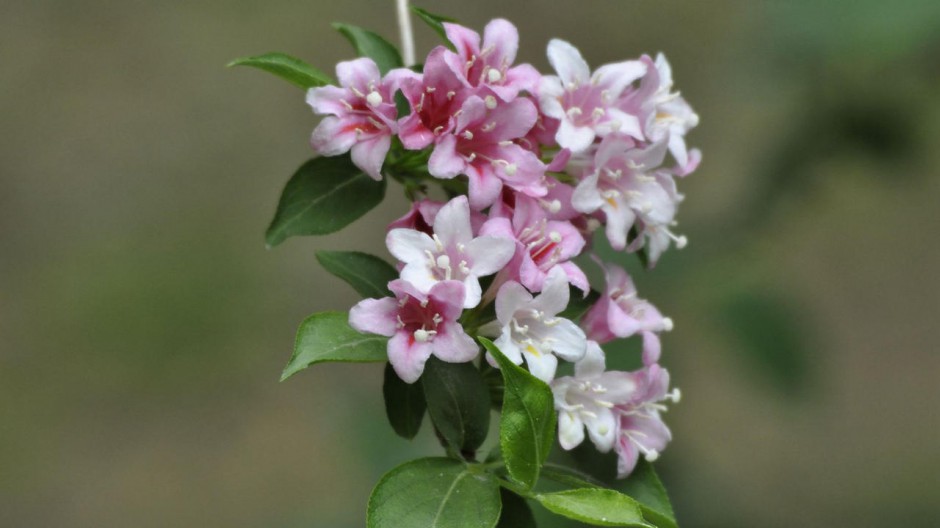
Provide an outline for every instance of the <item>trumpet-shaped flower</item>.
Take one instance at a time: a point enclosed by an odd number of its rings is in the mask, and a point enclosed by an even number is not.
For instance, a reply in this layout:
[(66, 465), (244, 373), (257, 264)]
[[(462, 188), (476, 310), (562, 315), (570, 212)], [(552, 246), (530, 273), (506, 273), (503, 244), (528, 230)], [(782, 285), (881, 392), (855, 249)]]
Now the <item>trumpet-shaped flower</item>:
[(463, 80), (456, 74), (448, 63), (447, 55), (452, 53), (441, 45), (430, 52), (426, 60), (422, 75), (403, 79), (400, 85), (403, 94), (409, 103), (411, 111), (408, 115), (400, 118), (398, 122), (400, 140), (405, 148), (411, 150), (422, 150), (452, 131), (456, 123), (456, 116), (466, 98), (470, 95)]
[(335, 68), (341, 87), (327, 86), (312, 88), (307, 92), (307, 102), (317, 114), (327, 114), (311, 135), (311, 145), (323, 156), (335, 156), (351, 150), (351, 157), (355, 165), (377, 180), (381, 179), (381, 168), (391, 143), (391, 137), (398, 132), (394, 95), (403, 79), (416, 78), (417, 74), (404, 69), (392, 70), (383, 80), (375, 63), (367, 57), (341, 63)]
[[(556, 316), (568, 306), (569, 290), (567, 277), (561, 268), (556, 267), (549, 274), (540, 295), (534, 297), (519, 282), (509, 281), (501, 286), (496, 298), (496, 310), (497, 320), (481, 329), (486, 334), (499, 336), (494, 342), (506, 356), (516, 364), (521, 364), (524, 357), (530, 373), (547, 383), (554, 377), (557, 366), (557, 357), (570, 361), (577, 361), (583, 357), (587, 346), (584, 332), (572, 321)], [(493, 363), (492, 357), (487, 358)]]
[[(606, 218), (606, 235), (613, 248), (619, 250), (627, 249), (628, 234), (638, 221), (639, 241), (629, 249), (635, 249), (643, 243), (643, 236), (648, 231), (653, 235), (666, 236), (666, 246), (669, 240), (674, 240), (678, 248), (684, 247), (686, 241), (684, 237), (675, 236), (670, 230), (681, 196), (676, 191), (674, 181), (666, 171), (658, 170), (665, 157), (667, 145), (662, 141), (645, 148), (638, 148), (631, 139), (619, 137), (607, 137), (599, 146), (588, 174), (577, 186), (572, 198), (574, 208), (587, 214), (600, 210)], [(658, 237), (655, 255), (651, 252), (651, 262), (655, 262), (664, 247)]]
[(679, 402), (681, 395), (678, 389), (667, 392), (669, 384), (669, 376), (668, 371), (655, 364), (632, 374), (636, 387), (633, 397), (628, 403), (615, 405), (613, 412), (618, 419), (614, 449), (618, 456), (618, 478), (624, 478), (632, 472), (640, 456), (651, 462), (656, 460), (672, 438), (671, 432), (662, 419), (661, 413), (667, 410), (662, 401)]
[(452, 23), (442, 23), (449, 41), (455, 46), (456, 53), (447, 57), (452, 67), (465, 81), (468, 86), (474, 88), (486, 86), (504, 101), (512, 101), (522, 91), (534, 92), (541, 76), (536, 69), (527, 63), (512, 67), (518, 50), (519, 38), (518, 30), (512, 23), (503, 19), (494, 19), (485, 26), (481, 47), (480, 35), (471, 29)]
[(401, 278), (413, 284), (419, 291), (427, 293), (436, 284), (442, 281), (456, 280), (463, 283), (465, 290), (464, 295), (460, 300), (465, 308), (471, 308), (479, 304), (482, 294), (479, 278), (497, 272), (510, 261), (515, 249), (515, 243), (509, 239), (490, 236), (473, 237), (469, 205), (466, 196), (458, 196), (443, 206), (434, 218), (432, 235), (415, 229), (397, 228), (387, 232), (386, 243), (389, 251), (404, 264), (401, 273)]
[(549, 60), (558, 75), (542, 77), (539, 87), (540, 108), (546, 116), (560, 120), (556, 138), (559, 145), (576, 153), (586, 150), (598, 136), (603, 137), (612, 133), (623, 133), (639, 139), (644, 138), (638, 116), (622, 111), (615, 103), (627, 87), (646, 73), (647, 65), (640, 61), (628, 61), (601, 66), (592, 74), (587, 63), (576, 48), (565, 41), (554, 39), (549, 42), (547, 53)]
[(622, 111), (640, 116), (646, 138), (650, 142), (667, 141), (670, 152), (682, 168), (689, 164), (690, 153), (687, 148), (684, 137), (689, 130), (697, 126), (699, 118), (688, 103), (676, 92), (672, 92), (673, 83), (671, 67), (661, 52), (656, 58), (655, 63), (649, 56), (644, 56), (640, 59), (648, 67), (638, 89), (626, 93), (617, 105)]
[(569, 451), (584, 441), (586, 428), (591, 441), (600, 452), (607, 452), (614, 448), (618, 455), (618, 476), (622, 478), (632, 472), (640, 455), (651, 461), (655, 460), (671, 438), (671, 433), (659, 414), (667, 409), (661, 402), (665, 400), (679, 401), (680, 394), (677, 388), (667, 394), (669, 379), (668, 372), (657, 364), (633, 372), (605, 371), (604, 353), (596, 342), (588, 341), (588, 348), (584, 358), (575, 365), (575, 375), (559, 378), (551, 382), (555, 405), (558, 415), (558, 437), (560, 446)]
[(466, 174), (469, 179), (469, 204), (476, 210), (481, 210), (496, 201), (504, 184), (519, 192), (533, 196), (542, 196), (548, 192), (544, 184), (544, 166), (535, 154), (512, 141), (525, 135), (536, 121), (537, 111), (532, 102), (524, 98), (518, 98), (510, 102), (497, 104), (494, 96), (488, 95), (486, 99), (475, 96), (469, 97), (462, 106), (452, 134), (446, 134), (439, 139), (428, 162), (428, 170), (432, 175), (442, 178), (452, 178), (459, 174)]
[(395, 298), (365, 299), (352, 308), (349, 315), (350, 325), (357, 330), (391, 337), (388, 344), (388, 360), (400, 378), (408, 383), (414, 383), (421, 376), (427, 359), (433, 354), (443, 361), (454, 362), (468, 362), (478, 355), (478, 346), (457, 321), (462, 312), (463, 284), (457, 281), (442, 281), (434, 285), (426, 295), (406, 281), (399, 279), (389, 283), (389, 289), (395, 294)]
[(570, 260), (579, 254), (585, 245), (585, 241), (581, 234), (571, 223), (566, 221), (550, 220), (549, 212), (534, 199), (523, 196), (516, 196), (511, 218), (503, 216), (494, 216), (485, 223), (480, 233), (514, 239), (517, 247), (515, 255), (507, 269), (511, 279), (516, 280), (532, 292), (541, 291), (548, 273), (557, 266), (565, 272), (569, 282), (585, 292), (589, 290), (588, 280), (583, 271)]
[(583, 316), (581, 323), (588, 337), (600, 343), (605, 343), (617, 338), (625, 338), (640, 334), (643, 340), (643, 361), (646, 366), (657, 362), (660, 356), (661, 346), (658, 333), (671, 330), (673, 326), (672, 319), (663, 316), (650, 302), (638, 297), (633, 281), (624, 269), (614, 264), (604, 265), (606, 286), (603, 296)]

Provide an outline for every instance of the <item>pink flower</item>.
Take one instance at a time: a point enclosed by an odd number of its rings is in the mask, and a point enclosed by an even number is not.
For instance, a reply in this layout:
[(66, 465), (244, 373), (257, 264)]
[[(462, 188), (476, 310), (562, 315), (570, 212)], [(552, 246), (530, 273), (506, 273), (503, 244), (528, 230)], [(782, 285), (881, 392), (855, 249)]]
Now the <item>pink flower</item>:
[(382, 79), (376, 64), (369, 58), (362, 58), (351, 61), (340, 62), (335, 69), (342, 87), (330, 86), (311, 88), (307, 94), (307, 102), (317, 114), (328, 114), (313, 131), (310, 144), (323, 156), (335, 156), (350, 151), (354, 164), (376, 180), (381, 179), (381, 168), (390, 145), (392, 135), (397, 132), (396, 111), (394, 96), (402, 79), (413, 78), (417, 75), (405, 69), (393, 70)]
[(543, 76), (539, 86), (540, 109), (547, 116), (561, 121), (555, 137), (559, 145), (576, 153), (586, 150), (596, 137), (618, 132), (643, 140), (643, 134), (637, 116), (626, 113), (614, 105), (627, 87), (646, 73), (647, 65), (639, 61), (628, 61), (602, 66), (592, 74), (587, 64), (577, 49), (565, 41), (553, 39), (548, 44), (548, 57), (558, 76)]
[(498, 104), (493, 96), (487, 96), (488, 100), (471, 95), (462, 106), (452, 133), (440, 136), (428, 163), (428, 170), (432, 175), (442, 178), (452, 178), (459, 174), (466, 174), (469, 179), (469, 193), (470, 205), (477, 211), (489, 206), (497, 199), (504, 184), (518, 191), (531, 196), (542, 196), (548, 193), (543, 181), (545, 167), (535, 154), (512, 141), (525, 135), (534, 124), (537, 116), (536, 108), (528, 99), (518, 98), (510, 102)]
[(518, 51), (519, 36), (516, 27), (505, 19), (495, 19), (488, 23), (484, 30), (482, 49), (480, 42), (480, 35), (472, 30), (456, 24), (443, 23), (448, 39), (455, 45), (456, 55), (448, 58), (452, 67), (466, 82), (468, 86), (474, 88), (485, 86), (492, 90), (503, 101), (511, 101), (522, 91), (534, 92), (541, 76), (531, 65), (527, 64), (511, 67)]
[(603, 212), (606, 220), (606, 236), (615, 250), (627, 249), (627, 239), (630, 229), (636, 225), (640, 234), (630, 250), (635, 250), (642, 246), (644, 235), (656, 238), (656, 244), (651, 245), (650, 260), (654, 264), (671, 239), (676, 242), (677, 247), (684, 247), (686, 240), (673, 234), (670, 230), (681, 196), (676, 190), (674, 182), (668, 172), (656, 169), (662, 164), (666, 153), (666, 145), (663, 141), (644, 148), (638, 148), (633, 140), (619, 136), (610, 136), (602, 141), (595, 155), (593, 165), (588, 171), (588, 175), (578, 184), (572, 198), (574, 208), (584, 213)]
[(643, 361), (646, 366), (657, 362), (660, 356), (661, 346), (657, 333), (671, 330), (673, 326), (672, 319), (663, 316), (651, 303), (638, 297), (637, 292), (632, 280), (624, 269), (614, 264), (604, 265), (606, 286), (603, 296), (583, 316), (581, 323), (589, 338), (602, 344), (617, 338), (625, 338), (640, 334), (643, 339)]
[(474, 237), (471, 225), (469, 205), (466, 196), (458, 196), (442, 207), (434, 219), (432, 235), (413, 229), (396, 228), (388, 232), (386, 242), (389, 251), (404, 264), (401, 273), (401, 278), (413, 284), (418, 291), (429, 292), (434, 285), (442, 281), (456, 280), (464, 284), (464, 296), (460, 300), (465, 308), (472, 308), (479, 304), (482, 294), (479, 278), (497, 272), (510, 261), (516, 247), (512, 240), (489, 236)]
[(436, 283), (427, 294), (421, 292), (408, 282), (400, 279), (389, 283), (389, 289), (395, 294), (395, 298), (365, 299), (352, 308), (349, 315), (349, 324), (357, 330), (391, 337), (388, 343), (389, 361), (400, 378), (408, 383), (413, 383), (420, 378), (427, 360), (432, 354), (444, 361), (456, 363), (470, 361), (478, 355), (478, 348), (474, 341), (457, 321), (462, 312), (463, 284), (457, 281), (444, 281)]
[(655, 62), (649, 57), (644, 55), (641, 60), (648, 67), (638, 89), (628, 90), (617, 104), (618, 108), (628, 113), (639, 115), (646, 139), (651, 142), (667, 141), (670, 152), (681, 167), (689, 166), (690, 156), (684, 138), (685, 134), (698, 124), (699, 118), (688, 103), (676, 92), (671, 92), (673, 85), (671, 68), (664, 55), (659, 53)]
[(570, 260), (580, 253), (586, 242), (580, 233), (570, 222), (550, 220), (547, 211), (535, 199), (521, 195), (517, 195), (511, 218), (500, 216), (491, 217), (480, 230), (481, 234), (505, 237), (516, 241), (516, 252), (507, 269), (508, 278), (519, 281), (528, 289), (534, 292), (541, 291), (548, 273), (557, 266), (563, 270), (569, 282), (585, 292), (589, 290), (588, 280), (583, 271)]
[(681, 395), (677, 388), (667, 393), (669, 382), (668, 372), (657, 364), (633, 372), (605, 371), (605, 355), (596, 342), (589, 341), (585, 357), (575, 364), (575, 375), (558, 378), (551, 382), (555, 406), (558, 413), (558, 440), (563, 449), (570, 450), (583, 442), (586, 429), (593, 444), (603, 453), (614, 449), (618, 455), (618, 477), (623, 478), (633, 471), (640, 454), (650, 461), (655, 460), (671, 439), (671, 433), (659, 414), (667, 409), (661, 402), (668, 400), (679, 402)]
[(448, 63), (447, 54), (454, 54), (441, 45), (430, 52), (426, 60), (423, 75), (404, 79), (401, 83), (401, 89), (411, 108), (411, 113), (399, 120), (399, 136), (404, 148), (411, 150), (420, 150), (437, 141), (441, 136), (450, 132), (456, 124), (456, 114), (469, 94), (467, 90), (465, 81), (456, 74)]
[(613, 408), (613, 412), (618, 419), (616, 437), (614, 448), (618, 455), (618, 478), (624, 478), (633, 471), (640, 455), (650, 462), (655, 461), (671, 439), (671, 432), (662, 420), (660, 413), (666, 411), (666, 406), (659, 402), (670, 400), (678, 404), (681, 396), (677, 388), (668, 393), (669, 373), (657, 364), (653, 364), (642, 370), (631, 373), (636, 386), (634, 396), (628, 403), (617, 405)]
[[(568, 319), (556, 316), (568, 306), (569, 290), (567, 278), (562, 270), (556, 267), (549, 274), (540, 295), (533, 297), (519, 282), (509, 281), (501, 286), (496, 298), (496, 310), (497, 320), (484, 326), (480, 331), (486, 335), (499, 335), (494, 343), (514, 364), (521, 364), (524, 357), (530, 373), (547, 383), (554, 377), (557, 366), (557, 357), (570, 361), (580, 360), (585, 355), (586, 343), (584, 332)], [(491, 364), (495, 364), (494, 359), (486, 355)]]

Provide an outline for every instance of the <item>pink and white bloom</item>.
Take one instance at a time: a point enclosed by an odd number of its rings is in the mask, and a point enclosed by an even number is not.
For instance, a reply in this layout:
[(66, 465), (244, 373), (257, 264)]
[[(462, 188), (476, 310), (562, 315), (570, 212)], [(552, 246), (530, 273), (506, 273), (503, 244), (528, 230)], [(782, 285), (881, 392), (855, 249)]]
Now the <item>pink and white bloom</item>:
[(554, 39), (549, 42), (547, 53), (549, 60), (558, 76), (543, 76), (539, 86), (540, 109), (547, 116), (561, 121), (555, 137), (559, 145), (576, 153), (586, 150), (598, 136), (602, 137), (612, 133), (621, 133), (640, 139), (645, 139), (637, 115), (627, 113), (616, 106), (617, 100), (628, 86), (646, 73), (647, 64), (635, 60), (605, 65), (599, 68), (592, 74), (588, 65), (576, 48), (565, 41)]
[[(578, 361), (584, 356), (587, 344), (584, 332), (574, 322), (556, 315), (566, 308), (569, 300), (569, 290), (567, 277), (561, 269), (556, 267), (549, 274), (540, 295), (534, 297), (519, 282), (509, 281), (501, 286), (496, 298), (496, 310), (497, 320), (480, 329), (485, 335), (499, 335), (494, 343), (514, 364), (521, 364), (524, 358), (530, 373), (547, 383), (554, 377), (557, 366), (557, 357), (570, 361)], [(487, 359), (494, 365), (494, 359), (488, 355)]]
[(465, 289), (464, 295), (460, 300), (464, 308), (472, 308), (479, 304), (482, 294), (478, 278), (495, 273), (508, 263), (515, 250), (515, 243), (509, 239), (490, 236), (474, 237), (471, 225), (469, 205), (466, 196), (458, 196), (443, 206), (434, 218), (432, 235), (415, 229), (397, 228), (387, 232), (386, 243), (389, 251), (404, 264), (401, 273), (401, 278), (411, 283), (419, 291), (426, 293), (438, 282), (454, 280), (462, 282)]
[(477, 356), (479, 349), (475, 342), (457, 321), (462, 312), (463, 284), (457, 281), (445, 281), (435, 284), (427, 295), (406, 281), (399, 279), (389, 283), (388, 287), (395, 294), (395, 298), (365, 299), (350, 309), (349, 322), (355, 330), (391, 337), (388, 344), (389, 360), (398, 376), (407, 383), (413, 383), (419, 379), (427, 360), (432, 354), (444, 361), (457, 363), (470, 361)]
[(612, 449), (616, 440), (617, 418), (613, 411), (614, 406), (629, 403), (637, 390), (637, 385), (630, 373), (613, 371), (605, 372), (605, 356), (597, 342), (588, 340), (585, 356), (575, 364), (575, 375), (558, 378), (551, 382), (556, 411), (558, 412), (558, 440), (563, 449), (569, 450), (581, 444), (585, 437), (584, 430), (587, 429), (590, 438), (599, 451), (606, 453)]
[[(572, 198), (574, 208), (584, 213), (593, 213), (599, 210), (604, 214), (606, 221), (606, 235), (613, 248), (619, 250), (626, 249), (629, 230), (641, 219), (641, 231), (653, 230), (676, 242), (677, 247), (684, 247), (686, 239), (673, 235), (668, 226), (673, 225), (678, 204), (682, 198), (669, 174), (664, 171), (655, 171), (663, 162), (666, 152), (666, 144), (662, 142), (640, 149), (632, 139), (616, 136), (611, 136), (602, 141), (595, 154), (593, 166), (576, 188)], [(657, 260), (651, 256), (651, 263)]]
[(625, 112), (639, 115), (643, 126), (643, 131), (648, 141), (652, 142), (667, 141), (670, 152), (682, 168), (689, 164), (690, 153), (687, 148), (684, 137), (688, 131), (698, 125), (699, 117), (677, 91), (672, 93), (673, 83), (671, 67), (662, 52), (656, 58), (655, 63), (649, 56), (644, 56), (640, 59), (647, 67), (646, 74), (641, 81), (639, 88), (625, 94), (617, 106)]
[(485, 86), (492, 90), (503, 101), (513, 101), (521, 91), (534, 92), (541, 76), (530, 64), (523, 64), (513, 67), (519, 44), (519, 36), (517, 28), (506, 19), (494, 19), (485, 26), (481, 47), (480, 35), (471, 29), (452, 23), (442, 23), (449, 41), (455, 46), (456, 54), (448, 56), (448, 60), (455, 72), (459, 73), (469, 87), (475, 88)]
[(463, 80), (454, 72), (448, 62), (447, 55), (454, 54), (442, 46), (437, 46), (427, 57), (422, 75), (403, 79), (400, 85), (403, 94), (408, 101), (412, 112), (398, 120), (399, 137), (404, 147), (409, 150), (422, 150), (453, 130), (456, 123), (456, 116), (466, 98), (470, 95)]
[(537, 116), (536, 108), (528, 99), (518, 98), (510, 102), (497, 104), (493, 95), (487, 96), (491, 102), (474, 95), (469, 97), (462, 106), (452, 133), (440, 137), (428, 161), (428, 170), (433, 176), (450, 179), (460, 174), (468, 175), (470, 205), (476, 210), (481, 210), (496, 201), (504, 185), (530, 196), (542, 196), (548, 192), (544, 184), (544, 166), (537, 156), (512, 141), (525, 135), (534, 124)]
[(582, 316), (581, 324), (589, 338), (602, 344), (617, 338), (626, 338), (639, 334), (643, 340), (643, 364), (650, 365), (657, 362), (661, 352), (661, 345), (658, 333), (671, 330), (673, 326), (672, 319), (663, 316), (650, 302), (638, 297), (633, 281), (624, 269), (614, 264), (603, 265), (605, 272), (606, 288), (601, 298)]
[(615, 405), (613, 412), (618, 420), (614, 449), (618, 456), (618, 478), (624, 478), (632, 472), (640, 456), (651, 462), (656, 460), (672, 438), (671, 432), (662, 419), (661, 413), (667, 410), (662, 401), (680, 402), (681, 394), (677, 388), (668, 393), (669, 379), (668, 371), (655, 364), (632, 374), (636, 387), (633, 397), (628, 403)]
[(565, 273), (569, 282), (586, 293), (589, 289), (588, 280), (584, 273), (571, 259), (580, 254), (585, 245), (585, 241), (581, 234), (570, 222), (550, 220), (548, 211), (533, 198), (517, 195), (511, 217), (495, 216), (489, 219), (480, 230), (481, 234), (499, 236), (516, 240), (516, 252), (506, 271), (512, 280), (516, 280), (532, 292), (541, 291), (549, 271), (559, 266)]
[(392, 70), (383, 80), (375, 63), (368, 57), (337, 63), (336, 71), (341, 87), (329, 86), (311, 88), (307, 94), (307, 102), (316, 113), (327, 115), (314, 130), (311, 139), (311, 145), (323, 156), (335, 156), (350, 151), (353, 163), (376, 180), (382, 179), (381, 168), (391, 143), (391, 137), (398, 132), (394, 95), (402, 78), (416, 78), (417, 74), (404, 69)]

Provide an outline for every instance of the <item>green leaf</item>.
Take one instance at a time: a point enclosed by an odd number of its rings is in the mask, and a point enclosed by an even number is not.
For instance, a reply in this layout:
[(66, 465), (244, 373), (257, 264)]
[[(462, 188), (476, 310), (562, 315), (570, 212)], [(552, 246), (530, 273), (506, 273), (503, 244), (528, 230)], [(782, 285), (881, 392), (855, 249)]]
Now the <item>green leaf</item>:
[(427, 362), (421, 380), (428, 407), (428, 412), (434, 424), (450, 446), (461, 452), (474, 452), (483, 442), (487, 436), (490, 419), (490, 403), (488, 391), (479, 372), (471, 362), (463, 363), (447, 363), (432, 356)]
[(331, 311), (313, 314), (303, 321), (298, 331), (292, 357), (282, 373), (281, 382), (297, 372), (317, 363), (326, 362), (378, 362), (387, 360), (387, 337), (360, 333), (348, 325), (348, 313)]
[(336, 83), (328, 75), (306, 63), (301, 60), (280, 52), (272, 52), (256, 56), (239, 58), (230, 62), (227, 66), (247, 66), (256, 68), (266, 71), (284, 79), (304, 89)]
[(452, 527), (471, 528), (493, 528), (498, 521), (501, 507), (499, 489), (496, 479), (478, 466), (468, 465), (460, 461), (446, 458), (424, 458), (405, 463), (388, 472), (377, 484), (370, 497), (367, 510), (367, 528), (448, 528)]
[(386, 180), (376, 181), (354, 165), (348, 155), (342, 156), (313, 158), (298, 169), (284, 188), (273, 220), (266, 233), (266, 241), (269, 247), (274, 247), (290, 237), (300, 235), (321, 235), (336, 232), (362, 216), (381, 202), (385, 195)]
[(606, 526), (651, 527), (644, 520), (637, 502), (625, 495), (613, 490), (594, 488), (577, 489), (551, 493), (535, 494), (534, 498), (548, 510), (571, 519), (597, 526)]
[(399, 52), (392, 44), (377, 34), (356, 26), (339, 23), (334, 23), (333, 27), (347, 38), (360, 56), (371, 58), (377, 65), (383, 75), (392, 69), (402, 67), (403, 62)]
[(378, 257), (360, 252), (334, 251), (316, 251), (316, 258), (327, 271), (349, 284), (361, 295), (368, 298), (379, 298), (389, 296), (387, 285), (390, 281), (397, 279), (399, 274), (394, 267)]
[(536, 523), (531, 509), (525, 499), (507, 489), (501, 488), (500, 492), (502, 505), (502, 510), (497, 528), (536, 528)]
[(409, 440), (415, 437), (419, 430), (425, 413), (426, 403), (422, 387), (418, 384), (409, 384), (400, 379), (389, 362), (385, 369), (384, 376), (383, 391), (386, 413), (390, 423), (397, 434), (402, 437)]
[(604, 484), (592, 476), (579, 470), (551, 463), (546, 463), (542, 469), (542, 476), (553, 481), (575, 488), (583, 488), (594, 487), (605, 488)]
[(479, 336), (478, 339), (497, 361), (504, 380), (504, 391), (502, 412), (500, 419), (500, 445), (504, 461), (510, 476), (530, 490), (538, 479), (540, 469), (549, 453), (554, 440), (556, 417), (553, 405), (553, 396), (549, 386), (509, 360), (492, 342)]
[(677, 528), (675, 516), (667, 492), (651, 464), (641, 457), (635, 469), (619, 488), (626, 494), (632, 497), (639, 502), (644, 517), (658, 528)]
[(442, 24), (443, 22), (456, 23), (455, 19), (449, 17), (433, 14), (417, 6), (411, 6), (411, 10), (430, 27), (441, 36), (441, 37), (447, 44), (449, 48), (454, 49), (453, 45), (448, 39), (444, 28)]

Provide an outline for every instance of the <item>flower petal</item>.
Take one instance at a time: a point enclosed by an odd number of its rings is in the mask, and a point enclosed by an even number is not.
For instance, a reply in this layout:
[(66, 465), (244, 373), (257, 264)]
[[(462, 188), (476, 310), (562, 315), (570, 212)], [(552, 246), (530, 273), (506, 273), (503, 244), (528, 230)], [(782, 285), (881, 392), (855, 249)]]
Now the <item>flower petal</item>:
[(397, 333), (389, 340), (388, 347), (389, 361), (400, 378), (407, 383), (413, 383), (418, 380), (423, 372), (424, 366), (432, 351), (431, 342), (417, 342), (410, 333), (402, 331)]
[(548, 59), (564, 84), (573, 83), (579, 85), (587, 84), (590, 80), (590, 68), (577, 49), (568, 42), (558, 39), (552, 39), (548, 45), (547, 51)]
[(388, 297), (380, 299), (364, 299), (351, 308), (349, 312), (349, 325), (360, 332), (366, 332), (386, 336), (393, 336), (397, 329), (397, 323), (398, 303), (394, 298)]
[(382, 179), (381, 169), (391, 144), (391, 135), (381, 135), (369, 140), (360, 142), (352, 146), (351, 151), (351, 157), (354, 164), (365, 172), (371, 177), (377, 181)]

